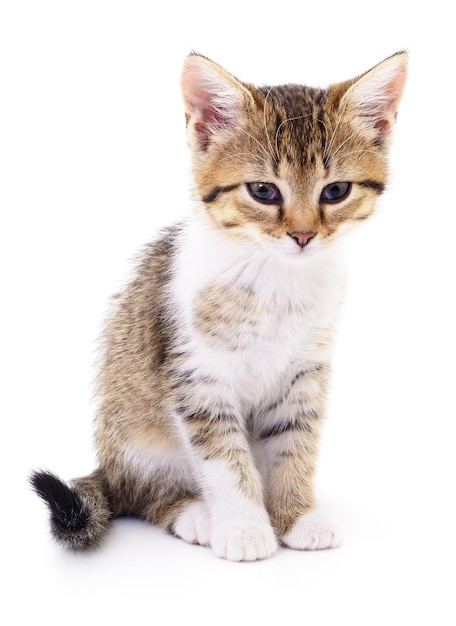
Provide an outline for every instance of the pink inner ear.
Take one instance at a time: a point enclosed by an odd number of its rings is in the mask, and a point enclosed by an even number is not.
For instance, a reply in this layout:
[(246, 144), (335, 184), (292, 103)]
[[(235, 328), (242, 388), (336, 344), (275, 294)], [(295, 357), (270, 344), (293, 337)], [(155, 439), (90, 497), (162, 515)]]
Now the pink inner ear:
[(389, 120), (388, 119), (380, 118), (375, 121), (374, 127), (381, 133), (383, 133), (388, 132), (391, 128), (391, 124)]
[(394, 125), (393, 120), (396, 117), (392, 118), (384, 116), (375, 120), (373, 127), (377, 132), (377, 136), (374, 142), (374, 146), (375, 145), (381, 146), (392, 131)]
[(407, 75), (407, 67), (404, 65), (398, 68), (393, 78), (385, 88), (386, 102), (386, 108), (393, 116), (395, 120), (398, 108), (405, 86)]
[(207, 149), (214, 134), (221, 129), (234, 126), (239, 115), (239, 110), (243, 104), (242, 85), (237, 86), (236, 81), (227, 75), (220, 68), (196, 57), (187, 64), (182, 77), (182, 85), (186, 114), (187, 124), (196, 134), (202, 148)]
[(359, 82), (354, 84), (350, 91), (357, 114), (364, 122), (377, 132), (377, 141), (381, 143), (393, 127), (397, 114), (398, 107), (405, 85), (407, 73), (406, 57), (395, 56), (388, 59), (365, 75)]
[(220, 129), (229, 127), (234, 125), (231, 117), (224, 112), (224, 111), (207, 106), (207, 107), (197, 109), (194, 118), (195, 119), (193, 127), (198, 136), (201, 147), (206, 150), (209, 146), (213, 135)]

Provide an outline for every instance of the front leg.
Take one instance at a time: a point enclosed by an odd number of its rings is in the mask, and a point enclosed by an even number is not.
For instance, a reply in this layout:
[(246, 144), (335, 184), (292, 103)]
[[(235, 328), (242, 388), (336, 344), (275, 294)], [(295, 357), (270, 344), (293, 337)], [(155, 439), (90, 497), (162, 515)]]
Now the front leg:
[[(277, 548), (277, 541), (264, 505), (261, 477), (253, 461), (242, 421), (234, 410), (218, 409), (213, 395), (209, 404), (211, 409), (201, 407), (203, 403), (198, 403), (199, 408), (182, 402), (176, 407), (175, 415), (188, 451), (193, 460), (201, 485), (205, 505), (208, 511), (211, 531), (209, 542), (217, 556), (236, 561), (248, 561), (266, 558), (272, 555)], [(182, 519), (178, 519), (175, 528), (177, 532), (182, 525)], [(190, 394), (187, 387), (186, 398)]]
[(257, 436), (265, 463), (265, 478), (267, 493), (267, 507), (273, 525), (277, 530), (282, 543), (291, 548), (303, 550), (311, 550), (335, 547), (339, 542), (339, 537), (332, 527), (315, 508), (315, 500), (313, 483), (326, 384), (326, 368), (321, 365), (300, 372), (294, 379), (282, 399), (273, 406), (262, 416), (261, 424), (257, 430)]

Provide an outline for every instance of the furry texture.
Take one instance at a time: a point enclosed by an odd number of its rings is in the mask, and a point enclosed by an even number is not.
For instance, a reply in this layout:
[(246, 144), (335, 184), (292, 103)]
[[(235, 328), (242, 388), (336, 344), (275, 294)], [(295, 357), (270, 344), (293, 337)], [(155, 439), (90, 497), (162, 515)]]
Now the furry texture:
[(111, 515), (103, 489), (101, 473), (96, 472), (85, 478), (76, 480), (72, 486), (68, 486), (51, 473), (43, 471), (33, 473), (30, 479), (31, 484), (37, 493), (47, 504), (50, 512), (52, 535), (67, 548), (77, 551), (89, 549), (96, 547), (107, 529)]
[(144, 252), (133, 281), (116, 299), (106, 331), (98, 386), (100, 406), (97, 418), (98, 469), (92, 476), (74, 481), (70, 488), (48, 473), (34, 473), (32, 486), (49, 505), (54, 536), (69, 548), (84, 549), (99, 544), (112, 516), (135, 515), (191, 542), (210, 546), (218, 556), (234, 560), (253, 560), (272, 556), (279, 542), (296, 549), (323, 549), (338, 544), (337, 535), (315, 510), (313, 483), (320, 427), (324, 412), (333, 332), (343, 295), (344, 273), (339, 252), (340, 235), (373, 212), (376, 199), (386, 186), (388, 145), (406, 75), (406, 53), (398, 53), (356, 79), (323, 90), (294, 85), (258, 88), (242, 83), (213, 62), (198, 55), (189, 55), (183, 69), (182, 86), (198, 207), (187, 221), (169, 228)]

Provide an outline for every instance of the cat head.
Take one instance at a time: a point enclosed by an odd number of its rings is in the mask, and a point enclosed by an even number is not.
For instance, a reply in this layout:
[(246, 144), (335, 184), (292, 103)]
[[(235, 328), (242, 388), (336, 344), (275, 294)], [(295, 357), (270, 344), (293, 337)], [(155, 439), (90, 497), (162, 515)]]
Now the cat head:
[(358, 78), (322, 90), (293, 84), (260, 88), (241, 82), (209, 59), (192, 53), (186, 60), (182, 75), (182, 86), (189, 144), (192, 154), (195, 184), (202, 206), (214, 223), (230, 237), (252, 240), (285, 258), (300, 259), (329, 245), (350, 226), (369, 217), (373, 211), (377, 197), (385, 188), (388, 172), (387, 159), (389, 142), (407, 76), (407, 54), (402, 52), (389, 58)]

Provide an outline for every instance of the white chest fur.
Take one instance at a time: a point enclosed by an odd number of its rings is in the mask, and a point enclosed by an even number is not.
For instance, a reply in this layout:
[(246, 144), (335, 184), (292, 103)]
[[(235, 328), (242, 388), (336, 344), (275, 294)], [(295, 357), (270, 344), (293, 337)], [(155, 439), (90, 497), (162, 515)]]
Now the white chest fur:
[(266, 251), (254, 242), (232, 240), (209, 224), (206, 219), (199, 217), (190, 223), (176, 261), (174, 278), (171, 284), (171, 301), (176, 304), (180, 342), (188, 355), (186, 367), (198, 371), (199, 375), (217, 379), (225, 391), (232, 390), (248, 405), (255, 404), (262, 398), (274, 395), (284, 380), (301, 369), (328, 360), (330, 347), (330, 334), (338, 313), (343, 291), (344, 271), (339, 252), (334, 248), (321, 249), (317, 255), (302, 256), (302, 263), (290, 262)]

